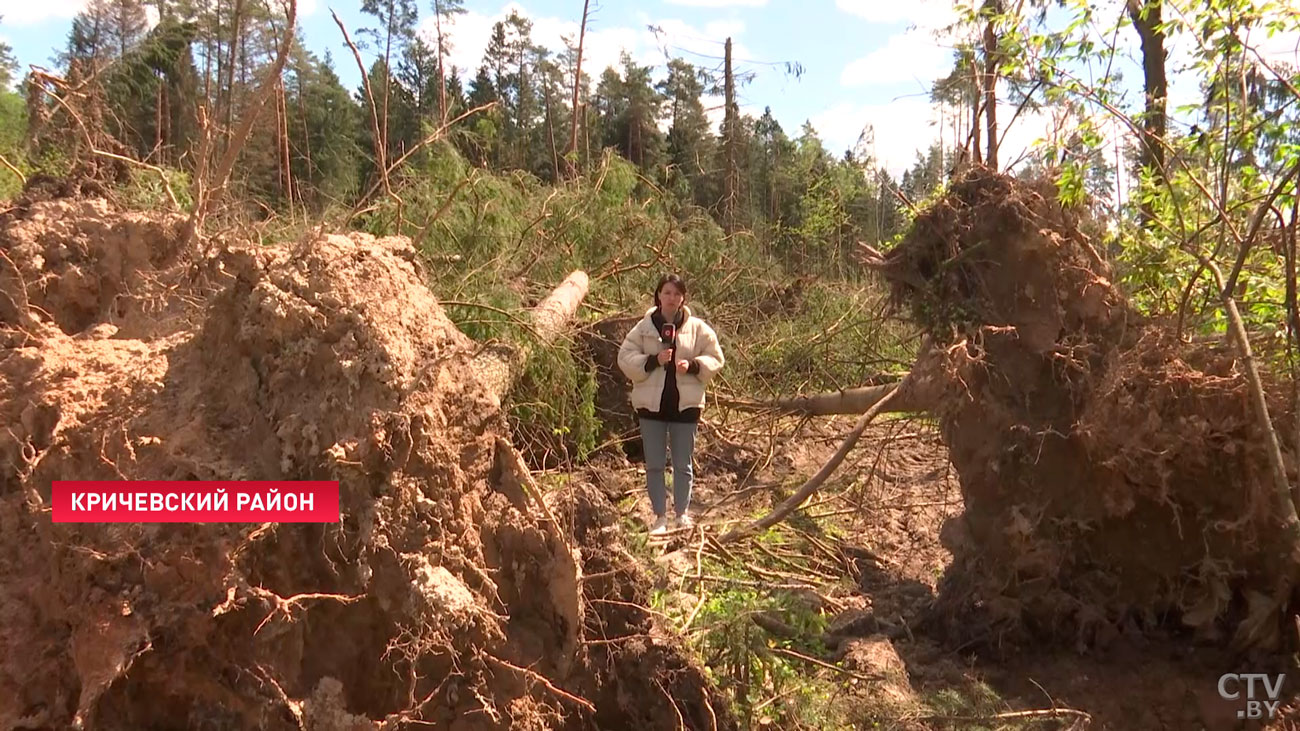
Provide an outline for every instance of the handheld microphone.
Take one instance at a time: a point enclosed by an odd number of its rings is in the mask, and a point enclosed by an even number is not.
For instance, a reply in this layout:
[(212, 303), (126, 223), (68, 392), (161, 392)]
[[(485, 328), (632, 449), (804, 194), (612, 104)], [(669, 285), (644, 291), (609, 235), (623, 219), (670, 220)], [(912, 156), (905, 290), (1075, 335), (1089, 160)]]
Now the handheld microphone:
[(661, 328), (660, 334), (661, 336), (661, 341), (666, 344), (672, 344), (675, 338), (676, 332), (675, 324), (671, 323), (664, 323)]

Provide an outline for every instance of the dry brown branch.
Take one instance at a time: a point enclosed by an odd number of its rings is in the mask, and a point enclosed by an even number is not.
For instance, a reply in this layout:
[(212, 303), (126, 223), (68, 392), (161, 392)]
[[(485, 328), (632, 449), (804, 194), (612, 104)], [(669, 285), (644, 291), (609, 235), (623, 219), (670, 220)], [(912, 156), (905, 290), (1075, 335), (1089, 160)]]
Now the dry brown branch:
[(389, 169), (386, 163), (386, 152), (384, 142), (380, 132), (378, 111), (374, 99), (369, 79), (364, 63), (358, 50), (336, 12), (331, 9), (331, 15), (343, 35), (345, 42), (353, 54), (362, 79), (364, 92), (367, 100), (370, 112), (371, 129), (373, 136), (376, 165), (381, 175), (381, 183), (386, 193), (391, 191), (388, 176)]
[[(817, 588), (812, 582), (804, 581), (780, 583), (775, 583), (770, 579), (763, 581), (740, 579), (726, 576), (710, 575), (705, 575), (697, 577), (691, 577), (701, 582), (705, 581), (761, 589), (799, 591)], [(748, 569), (753, 569), (753, 565), (747, 565)]]
[(784, 520), (821, 486), (840, 464), (855, 445), (863, 432), (870, 423), (889, 403), (896, 394), (910, 385), (911, 375), (906, 380), (877, 401), (859, 418), (854, 427), (845, 438), (838, 449), (816, 474), (812, 477), (789, 498), (769, 514), (743, 527), (734, 529), (718, 539), (722, 543), (731, 542), (768, 528)]
[(877, 681), (884, 679), (883, 675), (867, 675), (855, 672), (785, 648), (775, 647), (771, 649), (774, 653), (812, 664), (844, 675), (849, 677), (868, 682)]
[(21, 184), (25, 186), (27, 181), (26, 176), (15, 166), (11, 163), (2, 155), (0, 155), (0, 164), (2, 164), (19, 178)]
[[(33, 87), (43, 92), (52, 99), (74, 120), (81, 131), (90, 152), (94, 155), (122, 162), (154, 172), (158, 175), (172, 205), (174, 210), (180, 210), (180, 206), (170, 186), (165, 172), (160, 167), (135, 159), (98, 148), (88, 127), (78, 114), (71, 108), (63, 98), (45, 88), (45, 82), (66, 89), (68, 84), (58, 77), (43, 71), (32, 71)], [(4, 161), (6, 165), (21, 177), (21, 173)]]
[[(428, 144), (442, 137), (451, 127), (470, 116), (495, 106), (496, 102), (490, 103), (468, 110), (435, 130), (408, 150), (399, 158), (385, 169), (383, 180), (375, 182), (357, 201), (347, 216), (345, 222), (351, 220), (362, 213), (374, 210), (377, 206), (371, 206), (369, 202), (381, 185), (387, 185), (388, 175), (395, 170), (411, 156)], [(323, 220), (317, 228), (315, 238), (319, 238), (323, 233), (325, 224)], [(387, 194), (396, 200), (402, 205), (401, 199), (390, 189), (386, 188)]]
[(216, 171), (214, 182), (210, 187), (196, 181), (196, 192), (202, 195), (194, 199), (194, 208), (187, 222), (181, 240), (181, 249), (186, 248), (202, 225), (205, 216), (213, 201), (218, 199), (224, 190), (239, 154), (248, 136), (261, 114), (276, 86), (280, 83), (282, 71), (294, 40), (297, 6), (297, 0), (287, 0), (286, 24), (276, 58), (266, 73), (250, 105), (242, 114), (237, 128), (232, 136)]
[(581, 706), (590, 712), (595, 714), (595, 706), (588, 701), (561, 689), (552, 684), (547, 678), (534, 671), (514, 665), (489, 653), (485, 653), (484, 657), (501, 667), (512, 671), (534, 680), (542, 685), (552, 693), (561, 698), (568, 700)]
[[(816, 416), (846, 414), (862, 414), (871, 408), (886, 395), (895, 391), (897, 384), (873, 385), (820, 393), (783, 397), (768, 401), (756, 401), (725, 397), (715, 399), (719, 404), (746, 411), (757, 411), (772, 410), (801, 415)], [(933, 405), (923, 403), (917, 398), (907, 398), (907, 393), (891, 399), (888, 412), (928, 411)]]
[(1079, 728), (1087, 728), (1093, 718), (1086, 712), (1074, 709), (1060, 708), (1006, 712), (984, 716), (947, 716), (935, 715), (914, 717), (910, 720), (933, 722), (971, 724), (987, 724), (993, 721), (1001, 721), (1018, 720), (1027, 721), (1044, 719), (1073, 718), (1084, 725)]

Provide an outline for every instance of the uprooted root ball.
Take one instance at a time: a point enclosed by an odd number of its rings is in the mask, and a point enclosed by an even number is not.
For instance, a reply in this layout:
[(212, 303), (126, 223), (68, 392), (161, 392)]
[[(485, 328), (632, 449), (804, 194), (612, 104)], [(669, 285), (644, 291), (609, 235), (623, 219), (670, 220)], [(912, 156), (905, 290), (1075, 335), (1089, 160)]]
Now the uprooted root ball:
[[(476, 344), (456, 329), (424, 284), (417, 254), (406, 239), (334, 235), (284, 248), (205, 243), (206, 252), (178, 250), (179, 218), (116, 212), (99, 200), (38, 201), (1, 228), (0, 303), (0, 451), (0, 727), (353, 729), (372, 728), (499, 729), (673, 727), (683, 712), (727, 730), (735, 725), (701, 672), (669, 641), (651, 653), (615, 643), (587, 646), (591, 626), (652, 635), (649, 619), (615, 621), (610, 604), (594, 601), (583, 577), (589, 544), (609, 547), (598, 526), (588, 532), (550, 516), (576, 513), (555, 496), (545, 505), (510, 443), (500, 405), (472, 369)], [(53, 524), (49, 507), (50, 482), (61, 479), (338, 479), (343, 520), (337, 524)], [(681, 711), (659, 688), (677, 689)]]
[[(956, 556), (944, 582), (936, 619), (965, 640), (994, 640), (1021, 632), (1087, 643), (1112, 636), (1120, 627), (1142, 628), (1175, 618), (1211, 637), (1230, 631), (1241, 645), (1270, 646), (1279, 641), (1280, 607), (1289, 602), (1290, 538), (1282, 529), (1258, 422), (1250, 408), (1243, 371), (1234, 355), (1219, 347), (1183, 345), (1169, 335), (1167, 326), (1139, 318), (1113, 283), (1076, 214), (1057, 203), (1053, 191), (978, 169), (959, 181), (915, 225), (901, 245), (876, 264), (939, 345), (945, 389), (938, 412), (965, 500), (965, 513), (945, 527), (945, 542)], [(1272, 393), (1274, 423), (1292, 423), (1284, 401)]]

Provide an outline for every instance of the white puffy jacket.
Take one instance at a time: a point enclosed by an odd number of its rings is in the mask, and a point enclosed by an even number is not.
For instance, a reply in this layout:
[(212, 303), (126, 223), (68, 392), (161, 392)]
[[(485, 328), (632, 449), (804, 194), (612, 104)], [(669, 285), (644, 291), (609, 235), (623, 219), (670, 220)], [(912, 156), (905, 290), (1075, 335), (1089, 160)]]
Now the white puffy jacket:
[[(683, 306), (683, 320), (677, 331), (677, 358), (698, 362), (699, 373), (680, 373), (676, 376), (680, 409), (699, 408), (705, 406), (705, 386), (723, 366), (725, 361), (717, 336), (713, 329), (702, 320), (692, 315), (689, 307)], [(654, 307), (628, 332), (619, 350), (618, 357), (619, 367), (632, 382), (631, 402), (634, 409), (659, 410), (665, 382), (665, 368), (673, 365), (656, 367), (647, 374), (645, 367), (647, 359), (655, 358), (659, 352), (669, 346), (661, 342), (660, 335), (651, 318)]]

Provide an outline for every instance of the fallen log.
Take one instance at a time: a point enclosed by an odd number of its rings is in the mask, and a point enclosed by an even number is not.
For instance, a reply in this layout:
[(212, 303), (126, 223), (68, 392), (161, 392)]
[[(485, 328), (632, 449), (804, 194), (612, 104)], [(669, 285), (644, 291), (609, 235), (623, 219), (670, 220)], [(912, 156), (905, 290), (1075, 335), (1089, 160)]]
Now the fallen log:
[[(589, 277), (584, 271), (576, 270), (570, 274), (546, 298), (530, 311), (528, 323), (535, 338), (540, 342), (550, 342), (563, 333), (589, 290)], [(528, 344), (495, 343), (488, 345), (474, 358), (472, 368), (499, 402), (504, 397), (521, 373), (531, 350)]]
[(861, 435), (873, 419), (880, 414), (905, 384), (890, 386), (888, 392), (878, 400), (858, 419), (850, 433), (846, 436), (837, 450), (825, 464), (791, 496), (769, 514), (749, 524), (732, 530), (718, 539), (720, 543), (727, 543), (753, 535), (774, 525), (785, 519), (812, 496), (838, 467), (856, 444)]
[(715, 399), (718, 404), (745, 411), (775, 411), (804, 416), (813, 416), (862, 414), (873, 408), (889, 394), (897, 390), (886, 405), (881, 406), (880, 413), (933, 412), (940, 402), (943, 381), (940, 356), (941, 352), (931, 349), (927, 342), (910, 370), (899, 382), (810, 394), (802, 394), (761, 401), (722, 397)]
[[(896, 388), (898, 384), (892, 383), (783, 397), (767, 401), (759, 401), (722, 397), (715, 399), (719, 404), (746, 411), (775, 411), (804, 416), (849, 415), (864, 413)], [(887, 412), (927, 411), (930, 405), (917, 402), (915, 398), (909, 399), (895, 396), (883, 410)]]

